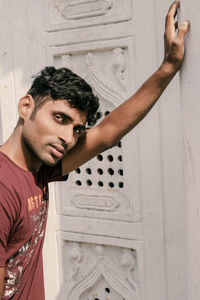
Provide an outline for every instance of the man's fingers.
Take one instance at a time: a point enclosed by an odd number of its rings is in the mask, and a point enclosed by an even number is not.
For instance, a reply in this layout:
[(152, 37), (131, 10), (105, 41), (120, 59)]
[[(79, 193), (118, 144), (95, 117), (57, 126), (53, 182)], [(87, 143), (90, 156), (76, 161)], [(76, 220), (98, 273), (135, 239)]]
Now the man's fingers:
[(175, 17), (177, 12), (177, 8), (180, 7), (180, 1), (174, 1), (170, 7), (168, 12), (168, 16), (169, 15), (173, 17)]
[(184, 21), (179, 27), (177, 35), (177, 39), (178, 38), (182, 40), (184, 40), (184, 38), (189, 29), (190, 25), (190, 22), (188, 21)]
[(180, 2), (178, 1), (174, 1), (176, 2), (173, 2), (169, 9), (169, 10), (166, 17), (166, 27), (169, 23), (174, 22), (174, 18), (175, 18), (177, 14), (177, 10), (179, 6), (180, 8)]
[(175, 34), (175, 30), (174, 23), (177, 12), (177, 8), (180, 6), (180, 2), (178, 1), (174, 1), (176, 2), (173, 2), (171, 6), (170, 7), (170, 8), (166, 17), (165, 27), (166, 29), (166, 33), (168, 37), (169, 35), (169, 38), (173, 38), (174, 34)]

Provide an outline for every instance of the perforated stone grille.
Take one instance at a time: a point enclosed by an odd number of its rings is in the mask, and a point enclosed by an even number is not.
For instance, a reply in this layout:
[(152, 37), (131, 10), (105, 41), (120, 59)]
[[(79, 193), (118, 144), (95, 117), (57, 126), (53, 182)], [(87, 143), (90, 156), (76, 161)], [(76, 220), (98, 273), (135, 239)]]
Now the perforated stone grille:
[[(93, 159), (89, 162), (81, 167), (75, 170), (74, 179), (74, 183), (77, 187), (88, 187), (104, 189), (124, 189), (124, 180), (123, 159), (122, 142), (120, 141), (117, 146), (102, 153), (98, 155)], [(103, 116), (106, 116), (110, 111), (106, 111)]]

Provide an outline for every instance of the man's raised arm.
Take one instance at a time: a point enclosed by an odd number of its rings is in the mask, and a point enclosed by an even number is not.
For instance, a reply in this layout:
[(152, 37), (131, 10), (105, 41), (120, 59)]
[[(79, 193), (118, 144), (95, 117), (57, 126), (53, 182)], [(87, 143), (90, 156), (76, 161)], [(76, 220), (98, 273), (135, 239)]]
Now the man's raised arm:
[(164, 40), (165, 40), (165, 49), (164, 60), (160, 67), (139, 89), (133, 96), (115, 109), (108, 115), (95, 127), (87, 131), (85, 136), (81, 137), (76, 145), (63, 159), (63, 174), (67, 174), (99, 153), (117, 144), (120, 139), (133, 128), (143, 119), (153, 106), (161, 95), (179, 69), (182, 63), (184, 55), (184, 40), (189, 28), (189, 22), (186, 21), (178, 27), (177, 22), (175, 24), (175, 17), (177, 13), (177, 9), (180, 4), (177, 0), (171, 6), (166, 17)]

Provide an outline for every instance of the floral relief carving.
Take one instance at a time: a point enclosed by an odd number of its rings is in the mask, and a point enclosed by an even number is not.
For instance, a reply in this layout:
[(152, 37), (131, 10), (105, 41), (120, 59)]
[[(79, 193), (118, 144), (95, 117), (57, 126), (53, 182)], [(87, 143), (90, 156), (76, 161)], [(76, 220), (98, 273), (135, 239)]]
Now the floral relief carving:
[(72, 244), (72, 248), (70, 252), (70, 257), (72, 261), (74, 266), (72, 274), (72, 278), (75, 277), (79, 269), (80, 264), (82, 257), (80, 245), (80, 244), (75, 242), (73, 243)]
[(62, 55), (61, 58), (61, 67), (65, 67), (71, 70), (72, 72), (73, 70), (74, 69), (71, 55), (67, 54), (69, 55)]
[(120, 263), (123, 268), (125, 272), (125, 275), (127, 280), (132, 286), (136, 291), (137, 287), (135, 285), (134, 276), (133, 278), (133, 273), (136, 268), (136, 251), (132, 251), (129, 249), (123, 249), (121, 255), (120, 259)]
[(69, 254), (69, 258), (72, 263), (71, 267), (73, 270), (73, 274), (66, 283), (66, 298), (69, 300), (81, 300), (86, 299), (91, 300), (97, 298), (106, 299), (109, 295), (109, 299), (122, 300), (131, 300), (133, 299), (138, 300), (140, 299), (137, 281), (137, 258), (136, 251), (131, 249), (121, 248), (103, 245), (99, 245), (80, 243), (73, 243), (71, 242)]
[(88, 69), (89, 69), (93, 70), (95, 66), (95, 58), (93, 54), (94, 53), (88, 52), (87, 56), (86, 57), (86, 62)]
[(120, 48), (117, 48), (113, 50), (113, 54), (112, 65), (113, 70), (118, 81), (123, 88), (125, 88), (125, 79), (124, 74), (126, 67), (126, 61), (124, 53), (124, 49)]
[(106, 83), (105, 83), (103, 78), (102, 77), (96, 70), (96, 58), (94, 54), (90, 52), (89, 51), (86, 57), (87, 71), (85, 75), (84, 76), (85, 80), (89, 82), (96, 92), (99, 95), (105, 100), (113, 104), (114, 103), (117, 105), (121, 104), (123, 100), (123, 95), (119, 94), (116, 90)]

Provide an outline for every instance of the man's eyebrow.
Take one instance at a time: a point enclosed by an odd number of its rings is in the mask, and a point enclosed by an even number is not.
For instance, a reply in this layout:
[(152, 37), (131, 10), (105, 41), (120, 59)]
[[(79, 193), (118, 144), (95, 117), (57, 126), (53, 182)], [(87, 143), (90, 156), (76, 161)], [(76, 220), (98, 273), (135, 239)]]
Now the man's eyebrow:
[[(70, 120), (72, 123), (74, 121), (72, 117), (65, 113), (61, 112), (57, 111), (59, 112), (55, 112), (59, 114), (66, 119)], [(78, 124), (76, 125), (75, 126), (75, 127), (84, 131), (86, 128), (86, 126), (82, 124)]]

